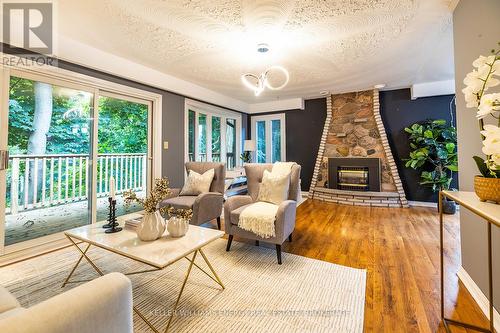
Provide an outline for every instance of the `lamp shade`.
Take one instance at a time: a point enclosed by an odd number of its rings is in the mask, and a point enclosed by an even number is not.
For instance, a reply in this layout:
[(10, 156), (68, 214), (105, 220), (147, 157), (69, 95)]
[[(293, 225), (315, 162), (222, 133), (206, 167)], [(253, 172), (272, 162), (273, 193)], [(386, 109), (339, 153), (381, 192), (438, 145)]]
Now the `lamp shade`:
[(244, 143), (244, 151), (255, 151), (256, 147), (255, 142), (254, 140), (245, 140)]

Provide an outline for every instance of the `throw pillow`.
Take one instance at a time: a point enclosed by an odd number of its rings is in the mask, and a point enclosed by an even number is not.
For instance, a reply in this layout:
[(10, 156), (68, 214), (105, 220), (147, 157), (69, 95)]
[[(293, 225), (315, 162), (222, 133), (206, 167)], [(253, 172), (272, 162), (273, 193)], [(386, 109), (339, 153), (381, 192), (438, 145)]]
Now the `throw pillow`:
[(283, 201), (287, 200), (289, 191), (290, 179), (290, 174), (285, 174), (273, 173), (265, 170), (263, 175), (263, 179), (260, 185), (259, 193), (257, 201), (269, 202), (278, 205)]
[(211, 184), (213, 180), (215, 172), (214, 169), (210, 169), (202, 174), (200, 174), (192, 170), (189, 171), (188, 177), (185, 184), (182, 189), (179, 195), (182, 196), (194, 196), (203, 193), (209, 192)]

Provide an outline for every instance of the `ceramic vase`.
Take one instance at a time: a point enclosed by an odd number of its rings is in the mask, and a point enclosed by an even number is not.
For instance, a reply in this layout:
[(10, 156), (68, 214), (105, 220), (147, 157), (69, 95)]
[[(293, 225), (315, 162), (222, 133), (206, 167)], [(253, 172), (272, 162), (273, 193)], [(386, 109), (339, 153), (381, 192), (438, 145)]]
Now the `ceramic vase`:
[(161, 215), (159, 211), (152, 213), (146, 213), (143, 218), (142, 222), (138, 225), (137, 230), (137, 237), (143, 241), (152, 241), (157, 239), (161, 237), (164, 232), (166, 227), (164, 218)]
[(189, 225), (189, 220), (187, 219), (174, 216), (172, 216), (168, 221), (167, 226), (167, 230), (169, 234), (173, 237), (181, 237), (185, 235), (187, 233)]

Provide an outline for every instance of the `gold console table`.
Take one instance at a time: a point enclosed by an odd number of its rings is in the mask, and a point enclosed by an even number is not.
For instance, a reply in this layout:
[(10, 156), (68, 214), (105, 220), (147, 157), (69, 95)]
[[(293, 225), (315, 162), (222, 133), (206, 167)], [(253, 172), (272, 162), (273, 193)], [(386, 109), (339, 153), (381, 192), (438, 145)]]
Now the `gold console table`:
[[(493, 301), (492, 257), (492, 225), (500, 228), (500, 205), (485, 202), (481, 202), (474, 192), (458, 191), (442, 191), (439, 193), (440, 231), (440, 255), (441, 277), (441, 318), (446, 331), (450, 333), (449, 325), (459, 326), (465, 328), (481, 332), (494, 333), (494, 319), (493, 312), (494, 308)], [(445, 197), (454, 201), (464, 208), (469, 210), (478, 216), (486, 220), (487, 226), (488, 258), (489, 308), (489, 312), (490, 324), (489, 329), (480, 327), (470, 324), (451, 319), (445, 317), (444, 312), (444, 222), (442, 209), (442, 202)]]

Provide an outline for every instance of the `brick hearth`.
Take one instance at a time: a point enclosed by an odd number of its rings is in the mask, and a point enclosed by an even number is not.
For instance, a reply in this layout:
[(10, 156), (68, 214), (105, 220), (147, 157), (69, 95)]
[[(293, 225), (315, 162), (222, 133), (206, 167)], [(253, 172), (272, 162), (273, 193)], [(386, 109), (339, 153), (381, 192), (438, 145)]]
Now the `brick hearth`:
[(351, 191), (332, 189), (321, 187), (315, 187), (312, 198), (317, 200), (348, 205), (381, 207), (403, 207), (398, 193), (394, 192), (369, 192)]

